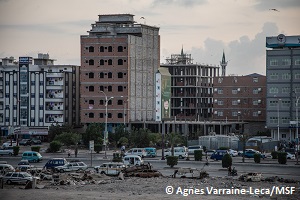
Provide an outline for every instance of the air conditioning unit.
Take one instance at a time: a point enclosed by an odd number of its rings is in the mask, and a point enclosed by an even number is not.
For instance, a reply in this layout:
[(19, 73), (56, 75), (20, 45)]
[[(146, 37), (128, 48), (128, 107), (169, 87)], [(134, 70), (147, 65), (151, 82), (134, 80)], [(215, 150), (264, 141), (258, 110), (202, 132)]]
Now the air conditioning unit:
[(219, 90), (216, 88), (214, 88), (214, 91), (217, 92)]
[(258, 101), (259, 105), (261, 102), (260, 98)]
[(261, 91), (263, 90), (260, 88), (258, 88), (259, 93)]
[(237, 88), (237, 90), (239, 93), (241, 89), (239, 88)]
[(219, 101), (216, 99), (213, 101), (216, 103)]
[(259, 116), (261, 113), (261, 111), (258, 111)]
[(214, 111), (214, 114), (218, 114), (218, 112), (216, 111)]
[(238, 99), (237, 102), (240, 103), (240, 99)]

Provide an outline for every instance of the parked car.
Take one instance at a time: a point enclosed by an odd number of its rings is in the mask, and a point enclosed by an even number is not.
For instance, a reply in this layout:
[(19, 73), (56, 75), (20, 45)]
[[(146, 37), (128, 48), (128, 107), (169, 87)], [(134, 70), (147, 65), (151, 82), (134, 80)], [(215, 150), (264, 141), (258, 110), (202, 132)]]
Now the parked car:
[(60, 166), (58, 166), (54, 167), (54, 171), (63, 173), (64, 172), (68, 172), (80, 170), (86, 170), (88, 166), (83, 162), (71, 162), (64, 165)]
[(10, 172), (6, 173), (3, 177), (3, 181), (8, 184), (17, 183), (21, 183), (26, 184), (31, 181), (33, 180), (33, 176), (26, 172)]
[(126, 165), (130, 165), (139, 166), (143, 164), (144, 162), (140, 156), (136, 155), (126, 155), (128, 156), (124, 156), (123, 161), (124, 164)]
[(0, 164), (0, 173), (2, 174), (6, 174), (6, 172), (14, 172), (15, 170), (15, 169), (12, 165), (5, 163), (7, 164)]
[(158, 171), (156, 170), (146, 169), (139, 172), (136, 172), (135, 175), (137, 177), (147, 178), (156, 177), (160, 177), (162, 174)]
[(95, 166), (94, 168), (98, 174), (99, 173), (109, 175), (119, 175), (119, 174), (122, 170), (126, 168), (126, 165), (124, 163), (118, 162), (110, 162), (106, 163), (103, 163), (103, 164), (99, 166)]
[(144, 148), (133, 148), (129, 150), (125, 153), (125, 157), (127, 155), (137, 155), (141, 157), (142, 158), (146, 157), (147, 155), (147, 153)]
[(68, 161), (64, 158), (53, 158), (49, 160), (48, 160), (44, 167), (46, 169), (51, 169), (55, 170), (53, 169), (58, 166), (62, 166), (68, 163)]
[(20, 165), (30, 165), (29, 161), (27, 160), (22, 160), (17, 164)]
[(31, 141), (32, 144), (37, 145), (42, 143), (41, 140), (35, 138), (34, 137)]
[(2, 144), (2, 149), (7, 149), (5, 148), (10, 147), (17, 146), (17, 145), (16, 141), (8, 141)]
[(201, 148), (203, 147), (199, 145), (195, 145), (193, 146), (188, 146), (188, 154), (193, 155), (195, 150), (204, 150)]
[(30, 162), (40, 162), (42, 159), (42, 157), (40, 153), (39, 152), (31, 151), (27, 151), (23, 152), (22, 156), (22, 160), (28, 160)]
[(210, 158), (214, 160), (222, 160), (223, 156), (229, 152), (226, 150), (216, 150), (211, 156)]
[(234, 157), (238, 156), (238, 152), (236, 150), (230, 149), (229, 148), (228, 153), (233, 157)]
[(8, 147), (5, 149), (0, 149), (0, 155), (2, 156), (3, 155), (7, 155), (12, 156), (13, 154), (13, 147)]
[(156, 148), (151, 147), (148, 147), (144, 148), (147, 153), (147, 157), (156, 157), (157, 155)]
[(209, 157), (216, 151), (214, 150), (206, 150), (205, 155), (206, 153), (208, 157), (209, 155)]
[[(188, 157), (188, 152), (186, 147), (174, 147), (174, 156), (176, 156), (181, 159)], [(170, 149), (166, 149), (164, 152), (164, 155), (165, 157), (170, 156), (172, 155), (171, 148)]]
[(31, 146), (32, 142), (30, 139), (22, 139), (19, 143), (19, 145), (27, 146), (27, 145)]
[(295, 159), (295, 154), (290, 154), (292, 153), (287, 152), (287, 159)]
[(249, 151), (245, 151), (245, 156), (243, 157), (250, 158), (254, 158), (254, 154), (260, 154), (261, 158), (266, 158), (266, 157), (263, 153), (262, 155), (259, 151), (247, 150)]

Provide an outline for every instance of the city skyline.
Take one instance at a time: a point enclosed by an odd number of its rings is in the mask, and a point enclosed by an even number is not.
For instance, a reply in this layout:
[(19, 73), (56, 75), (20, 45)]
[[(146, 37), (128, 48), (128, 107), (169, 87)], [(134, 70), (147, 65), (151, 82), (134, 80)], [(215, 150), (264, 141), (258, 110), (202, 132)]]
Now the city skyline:
[(265, 64), (266, 54), (265, 40), (267, 36), (276, 36), (281, 33), (287, 35), (300, 35), (300, 28), (296, 25), (299, 18), (300, 1), (294, 0), (288, 0), (283, 2), (279, 0), (267, 1), (260, 0), (238, 1), (233, 0), (223, 1), (193, 0), (186, 1), (178, 0), (153, 0), (149, 1), (123, 0), (99, 1), (95, 0), (81, 1), (71, 0), (49, 2), (44, 0), (37, 1), (33, 0), (24, 1), (8, 0), (0, 0), (0, 10), (1, 14), (0, 23), (0, 58), (14, 56), (17, 61), (19, 56), (28, 56), (37, 57), (37, 53), (49, 53), (51, 59), (57, 59), (56, 64), (63, 64), (80, 65), (80, 35), (86, 35), (91, 28), (91, 24), (98, 20), (98, 14), (121, 14), (126, 13), (135, 15), (134, 19), (138, 23), (159, 27), (161, 39), (161, 63), (165, 63), (165, 59), (173, 54), (179, 54), (182, 47), (185, 53), (191, 53), (195, 63), (201, 63), (219, 65), (222, 58), (223, 49), (228, 62), (227, 74), (246, 75), (252, 73), (257, 73), (265, 75), (266, 68)]

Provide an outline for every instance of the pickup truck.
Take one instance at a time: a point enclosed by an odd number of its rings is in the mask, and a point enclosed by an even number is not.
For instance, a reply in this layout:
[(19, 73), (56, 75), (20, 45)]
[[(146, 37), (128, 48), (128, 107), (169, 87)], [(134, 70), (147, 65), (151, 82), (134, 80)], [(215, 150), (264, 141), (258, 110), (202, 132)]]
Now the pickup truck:
[(7, 149), (0, 149), (0, 155), (7, 155), (12, 156), (13, 154), (13, 149), (9, 149), (11, 148)]

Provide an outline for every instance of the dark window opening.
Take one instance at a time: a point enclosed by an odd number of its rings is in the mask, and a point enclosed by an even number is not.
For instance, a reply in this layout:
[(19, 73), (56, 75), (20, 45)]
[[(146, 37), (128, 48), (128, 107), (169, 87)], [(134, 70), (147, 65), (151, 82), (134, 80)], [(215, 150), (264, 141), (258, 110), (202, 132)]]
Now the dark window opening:
[(99, 103), (100, 105), (104, 105), (104, 100), (100, 100)]
[(118, 86), (118, 91), (120, 91), (118, 92), (123, 91), (123, 86)]
[(104, 118), (104, 114), (103, 113), (99, 113), (99, 118)]
[(118, 59), (118, 65), (123, 65), (123, 60), (122, 59)]
[(89, 91), (94, 91), (94, 86), (89, 86)]
[(94, 78), (94, 73), (90, 72), (89, 74), (89, 78)]
[(108, 86), (108, 91), (112, 92), (110, 91), (112, 91), (112, 86)]
[(104, 91), (104, 86), (101, 86), (99, 87), (100, 91)]
[(94, 60), (92, 59), (89, 60), (89, 65), (94, 65)]
[(108, 52), (112, 52), (112, 46), (109, 46), (108, 48)]
[(94, 118), (94, 113), (89, 113), (89, 118)]
[(94, 100), (89, 100), (89, 104), (95, 105), (94, 104)]
[(102, 72), (100, 72), (99, 76), (100, 78), (104, 78), (104, 73)]
[(94, 47), (92, 46), (89, 47), (89, 52), (94, 52)]
[(123, 118), (123, 114), (122, 113), (118, 113), (118, 118)]
[(106, 103), (109, 105), (112, 105), (112, 100), (110, 100)]
[(112, 60), (110, 58), (108, 61), (108, 65), (112, 65)]
[(104, 52), (104, 47), (102, 46), (100, 46), (100, 52)]
[(123, 52), (123, 47), (122, 46), (118, 46), (118, 52)]
[(112, 118), (112, 113), (108, 113), (108, 118)]
[(123, 73), (122, 72), (118, 72), (118, 78), (123, 78)]
[(112, 78), (112, 73), (110, 71), (108, 74), (108, 78)]
[(117, 105), (123, 105), (123, 100), (118, 100)]
[(100, 61), (100, 65), (104, 65), (104, 60), (102, 58)]

